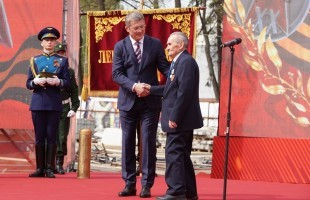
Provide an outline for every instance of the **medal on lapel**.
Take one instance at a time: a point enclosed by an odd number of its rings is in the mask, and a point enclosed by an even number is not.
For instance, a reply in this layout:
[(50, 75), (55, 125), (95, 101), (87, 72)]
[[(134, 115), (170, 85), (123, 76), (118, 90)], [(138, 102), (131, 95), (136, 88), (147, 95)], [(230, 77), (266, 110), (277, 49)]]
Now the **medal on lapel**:
[(172, 69), (170, 76), (170, 81), (173, 81), (175, 76), (174, 71), (174, 69)]
[(54, 62), (54, 67), (60, 67), (59, 61), (55, 59)]

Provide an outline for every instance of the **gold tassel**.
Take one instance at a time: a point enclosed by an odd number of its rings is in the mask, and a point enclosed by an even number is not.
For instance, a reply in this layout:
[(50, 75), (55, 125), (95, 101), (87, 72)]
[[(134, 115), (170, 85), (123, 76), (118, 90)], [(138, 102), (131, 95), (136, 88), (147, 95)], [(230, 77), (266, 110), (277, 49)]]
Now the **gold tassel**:
[(31, 57), (30, 62), (30, 68), (34, 77), (39, 77), (39, 76), (36, 72), (34, 66), (34, 57)]
[(88, 88), (86, 84), (83, 84), (81, 95), (81, 99), (84, 101), (86, 101), (88, 97)]

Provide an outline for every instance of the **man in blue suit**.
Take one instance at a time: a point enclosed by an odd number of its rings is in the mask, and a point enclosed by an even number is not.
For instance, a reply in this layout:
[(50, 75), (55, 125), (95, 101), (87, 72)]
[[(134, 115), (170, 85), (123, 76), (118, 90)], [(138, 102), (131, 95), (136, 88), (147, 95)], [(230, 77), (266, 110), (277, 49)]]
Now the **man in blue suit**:
[(193, 130), (203, 126), (203, 121), (199, 101), (199, 69), (196, 62), (186, 49), (188, 45), (188, 38), (183, 32), (174, 32), (168, 37), (167, 46), (168, 54), (172, 61), (169, 77), (164, 88), (156, 86), (147, 86), (150, 90), (151, 95), (163, 95), (163, 100), (161, 120), (162, 130), (167, 133), (166, 146), (165, 152), (166, 162), (165, 180), (168, 187), (166, 195), (156, 198), (159, 200), (197, 200), (198, 198), (194, 168), (190, 157), (192, 148), (193, 134)]
[(135, 157), (136, 141), (136, 130), (137, 124), (140, 120), (141, 126), (141, 132), (142, 152), (140, 152), (142, 159), (142, 163), (141, 167), (142, 175), (141, 181), (142, 189), (140, 195), (141, 199), (151, 197), (151, 188), (154, 184), (156, 164), (156, 136), (161, 105), (161, 97), (157, 96), (149, 95), (149, 90), (146, 88), (144, 83), (151, 85), (159, 85), (157, 74), (157, 70), (167, 77), (169, 69), (169, 64), (166, 58), (163, 46), (158, 39), (145, 35), (145, 20), (142, 13), (136, 11), (127, 15), (125, 19), (125, 29), (130, 35), (115, 44), (112, 71), (112, 79), (119, 85), (118, 104), (118, 108), (120, 111), (120, 117), (122, 132), (122, 177), (125, 182), (125, 188), (117, 195), (122, 196), (136, 196), (136, 161)]
[(56, 40), (61, 36), (58, 30), (52, 27), (46, 27), (39, 32), (38, 37), (43, 48), (43, 53), (31, 58), (28, 73), (28, 77), (26, 83), (26, 87), (33, 92), (30, 107), (35, 134), (36, 172), (29, 174), (29, 177), (42, 177), (55, 178), (54, 171), (56, 149), (57, 147), (56, 142), (58, 131), (60, 116), (62, 109), (61, 89), (69, 88), (70, 84), (70, 79), (68, 69), (68, 59), (53, 52), (56, 44)]

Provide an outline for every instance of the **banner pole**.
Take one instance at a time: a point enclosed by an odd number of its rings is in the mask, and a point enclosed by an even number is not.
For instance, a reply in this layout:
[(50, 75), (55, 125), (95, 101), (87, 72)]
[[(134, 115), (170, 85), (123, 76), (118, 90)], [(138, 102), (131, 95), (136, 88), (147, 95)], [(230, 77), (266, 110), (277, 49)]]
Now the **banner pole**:
[(142, 10), (143, 9), (144, 1), (145, 0), (140, 0), (140, 9)]

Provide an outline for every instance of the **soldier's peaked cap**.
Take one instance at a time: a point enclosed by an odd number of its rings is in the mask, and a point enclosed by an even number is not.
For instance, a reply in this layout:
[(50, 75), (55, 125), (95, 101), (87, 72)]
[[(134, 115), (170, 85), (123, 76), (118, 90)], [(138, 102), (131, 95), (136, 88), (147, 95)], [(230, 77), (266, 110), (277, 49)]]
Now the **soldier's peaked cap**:
[(58, 51), (62, 51), (66, 52), (66, 44), (58, 44), (56, 45), (54, 50), (55, 50), (56, 53)]
[(38, 39), (41, 41), (45, 38), (54, 38), (58, 39), (60, 37), (60, 33), (59, 32), (56, 28), (52, 27), (46, 27), (44, 28), (40, 31), (38, 35)]

